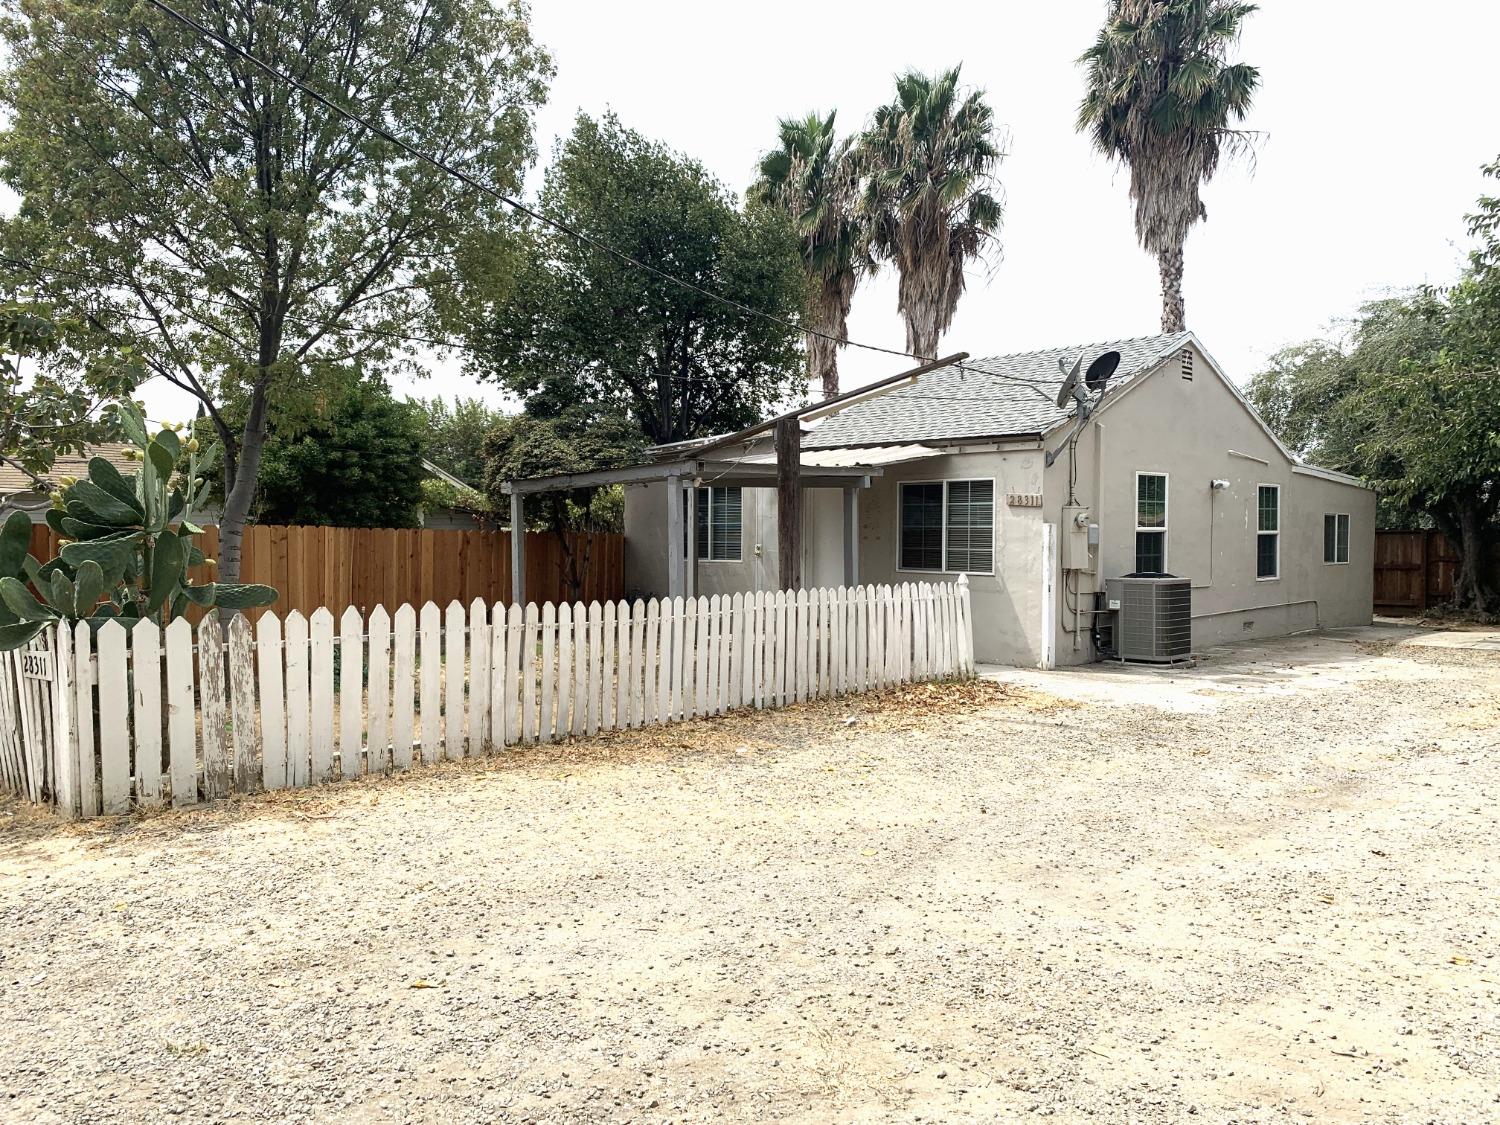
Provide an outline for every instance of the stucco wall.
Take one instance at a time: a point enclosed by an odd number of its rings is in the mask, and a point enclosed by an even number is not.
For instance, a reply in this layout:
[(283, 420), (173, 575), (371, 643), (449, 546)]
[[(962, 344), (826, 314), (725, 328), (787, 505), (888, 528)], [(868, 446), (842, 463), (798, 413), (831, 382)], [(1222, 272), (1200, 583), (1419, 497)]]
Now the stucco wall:
[(892, 467), (861, 495), (861, 540), (860, 579), (862, 583), (893, 583), (909, 581), (956, 581), (957, 575), (898, 570), (899, 519), (898, 490), (900, 482), (951, 479), (993, 479), (995, 483), (995, 574), (970, 574), (976, 659), (981, 662), (1033, 665), (1039, 661), (1042, 629), (1042, 508), (1009, 506), (1007, 495), (1042, 492), (1042, 453), (1034, 448), (1017, 451), (958, 453)]
[[(954, 581), (957, 574), (901, 571), (897, 567), (899, 481), (983, 478), (996, 481), (996, 574), (970, 576), (978, 660), (1033, 665), (1040, 658), (1041, 618), (1041, 509), (1007, 506), (1006, 495), (1042, 491), (1041, 452), (1027, 451), (961, 453), (893, 467), (860, 494), (860, 582)], [(745, 488), (742, 494), (742, 562), (735, 563), (699, 561), (697, 592), (706, 595), (778, 588), (775, 494), (771, 489)], [(668, 589), (665, 484), (630, 485), (625, 489), (626, 583), (631, 596), (663, 596)], [(804, 582), (811, 586), (837, 586), (844, 581), (842, 489), (807, 489), (804, 498)]]
[[(745, 487), (742, 492), (741, 533), (741, 558), (737, 561), (698, 560), (696, 594), (709, 595), (776, 588), (777, 567), (774, 490)], [(630, 597), (664, 597), (669, 590), (669, 577), (666, 535), (667, 529), (666, 483), (656, 482), (625, 487), (625, 584)], [(684, 519), (693, 518), (692, 509), (684, 504)]]
[[(1195, 649), (1237, 637), (1272, 635), (1317, 627), (1368, 623), (1372, 615), (1375, 496), (1372, 491), (1298, 472), (1255, 422), (1247, 407), (1217, 378), (1200, 355), (1190, 381), (1173, 360), (1097, 413), (1078, 441), (1075, 496), (1090, 508), (1101, 533), (1095, 573), (1082, 581), (1084, 591), (1102, 588), (1103, 580), (1134, 570), (1136, 471), (1168, 474), (1167, 571), (1193, 579), (1193, 645)], [(1261, 483), (1281, 487), (1280, 575), (1274, 580), (1256, 579), (1256, 503)], [(1076, 663), (1092, 659), (1087, 619), (1075, 645), (1071, 617), (1060, 581), (1057, 662)], [(1350, 514), (1350, 563), (1323, 563), (1323, 514)], [(1046, 473), (1046, 520), (1059, 524), (1068, 493), (1069, 460), (1066, 451)], [(1228, 489), (1211, 490), (1213, 479), (1228, 480)], [(1093, 598), (1086, 595), (1080, 603), (1091, 609)]]

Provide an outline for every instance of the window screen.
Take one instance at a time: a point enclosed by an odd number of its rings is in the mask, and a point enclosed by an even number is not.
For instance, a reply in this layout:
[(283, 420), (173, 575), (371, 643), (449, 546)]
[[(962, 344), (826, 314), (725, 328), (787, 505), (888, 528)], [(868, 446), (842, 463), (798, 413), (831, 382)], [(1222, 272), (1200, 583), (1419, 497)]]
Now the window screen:
[(901, 519), (900, 564), (903, 569), (940, 571), (942, 567), (943, 541), (943, 505), (944, 485), (940, 483), (901, 484)]
[(1135, 571), (1143, 573), (1160, 573), (1166, 571), (1167, 503), (1167, 478), (1165, 474), (1139, 473), (1137, 477), (1137, 510)]
[(993, 482), (987, 481), (953, 481), (947, 483), (947, 515), (946, 570), (951, 571), (988, 572), (993, 570), (994, 512)]
[(737, 561), (741, 560), (742, 522), (742, 495), (740, 487), (714, 487), (697, 490), (696, 517), (697, 559), (715, 561)]

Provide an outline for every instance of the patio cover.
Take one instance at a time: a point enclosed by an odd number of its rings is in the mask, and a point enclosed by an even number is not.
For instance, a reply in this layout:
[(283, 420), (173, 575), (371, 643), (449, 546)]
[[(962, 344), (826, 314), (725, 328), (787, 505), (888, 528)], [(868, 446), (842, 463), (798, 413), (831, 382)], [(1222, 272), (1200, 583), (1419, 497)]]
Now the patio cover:
[[(523, 498), (529, 494), (602, 486), (660, 482), (668, 482), (668, 525), (665, 540), (669, 558), (669, 596), (691, 596), (697, 559), (691, 542), (696, 530), (695, 521), (686, 519), (686, 490), (703, 486), (776, 488), (778, 478), (776, 456), (768, 441), (762, 450), (754, 447), (770, 435), (749, 435), (744, 440), (745, 453), (728, 457), (725, 445), (713, 443), (705, 447), (706, 457), (682, 456), (673, 459), (615, 469), (509, 481), (501, 489), (511, 497), (511, 528), (524, 527)], [(917, 443), (852, 449), (820, 449), (800, 453), (800, 486), (844, 489), (844, 547), (846, 580), (853, 585), (858, 573), (858, 492), (889, 466), (939, 455), (941, 451)], [(512, 596), (515, 604), (525, 604), (524, 535), (510, 536), (512, 556)], [(670, 545), (681, 542), (685, 534), (689, 541), (689, 560), (680, 559)]]

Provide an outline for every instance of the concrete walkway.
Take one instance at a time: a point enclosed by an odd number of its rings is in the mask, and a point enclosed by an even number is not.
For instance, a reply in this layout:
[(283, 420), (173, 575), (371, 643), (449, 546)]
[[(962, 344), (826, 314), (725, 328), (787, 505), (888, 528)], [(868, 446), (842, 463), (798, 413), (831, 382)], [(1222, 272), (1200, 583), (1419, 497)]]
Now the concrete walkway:
[[(1385, 674), (1379, 662), (1369, 659), (1378, 650), (1410, 645), (1491, 652), (1500, 651), (1500, 630), (1437, 629), (1381, 621), (1369, 626), (1334, 629), (1207, 648), (1191, 664), (1157, 665), (1104, 662), (1049, 671), (994, 665), (979, 665), (980, 678), (1032, 688), (1075, 701), (1120, 706), (1148, 706), (1185, 713), (1209, 712), (1225, 699), (1247, 695), (1292, 696), (1313, 687), (1356, 684)], [(1430, 674), (1419, 667), (1413, 675)]]

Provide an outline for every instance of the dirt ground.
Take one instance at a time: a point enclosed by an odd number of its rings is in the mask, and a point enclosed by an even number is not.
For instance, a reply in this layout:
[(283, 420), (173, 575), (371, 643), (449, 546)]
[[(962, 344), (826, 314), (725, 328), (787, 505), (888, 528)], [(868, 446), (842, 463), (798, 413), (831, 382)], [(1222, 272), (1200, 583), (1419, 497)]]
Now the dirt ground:
[(1424, 634), (1380, 627), (1221, 651), (1191, 671), (1004, 672), (987, 682), (703, 723), (142, 819), (62, 826), (16, 805), (0, 805), (0, 1118), (10, 1121), (998, 1121), (1039, 1114), (1065, 1120), (1474, 1122), (1500, 1119), (1500, 744), (1500, 647), (1495, 634)]

